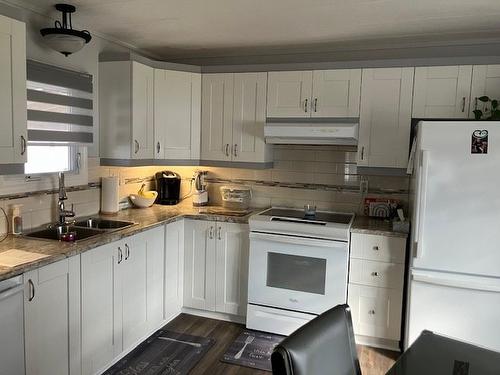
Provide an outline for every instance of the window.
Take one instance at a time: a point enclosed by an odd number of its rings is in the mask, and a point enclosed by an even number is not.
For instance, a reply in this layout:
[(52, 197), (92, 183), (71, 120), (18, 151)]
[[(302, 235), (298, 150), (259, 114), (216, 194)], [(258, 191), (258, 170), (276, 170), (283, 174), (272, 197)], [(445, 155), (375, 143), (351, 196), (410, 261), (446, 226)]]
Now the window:
[(78, 147), (67, 145), (28, 145), (28, 159), (25, 165), (25, 174), (37, 174), (61, 172), (75, 172), (78, 168), (77, 162), (78, 156)]
[(27, 163), (25, 165), (25, 175), (42, 174), (60, 172), (78, 172), (80, 167), (80, 158), (82, 146), (92, 145), (93, 139), (93, 103), (92, 76), (28, 60), (27, 69), (27, 83), (28, 135)]

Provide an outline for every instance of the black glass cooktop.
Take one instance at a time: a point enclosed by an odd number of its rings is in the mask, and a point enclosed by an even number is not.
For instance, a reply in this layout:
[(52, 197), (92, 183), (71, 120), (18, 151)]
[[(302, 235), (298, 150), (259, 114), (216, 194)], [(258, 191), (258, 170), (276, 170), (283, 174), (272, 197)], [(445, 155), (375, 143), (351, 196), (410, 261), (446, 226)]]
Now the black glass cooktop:
[(330, 223), (349, 224), (353, 216), (352, 214), (333, 213), (327, 212), (318, 212), (313, 216), (306, 216), (303, 210), (286, 209), (276, 208), (272, 208), (260, 214), (262, 215), (283, 218), (289, 218), (297, 220), (302, 220), (323, 222)]

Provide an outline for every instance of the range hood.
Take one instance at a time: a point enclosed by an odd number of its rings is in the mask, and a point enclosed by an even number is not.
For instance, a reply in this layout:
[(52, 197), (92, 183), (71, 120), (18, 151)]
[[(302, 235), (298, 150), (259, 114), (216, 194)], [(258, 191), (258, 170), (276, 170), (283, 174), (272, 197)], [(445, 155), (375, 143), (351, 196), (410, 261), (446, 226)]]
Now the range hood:
[(315, 119), (311, 118), (307, 119), (283, 118), (267, 118), (264, 128), (264, 134), (266, 143), (271, 144), (292, 144), (315, 145), (357, 145), (358, 141), (359, 118), (319, 118)]

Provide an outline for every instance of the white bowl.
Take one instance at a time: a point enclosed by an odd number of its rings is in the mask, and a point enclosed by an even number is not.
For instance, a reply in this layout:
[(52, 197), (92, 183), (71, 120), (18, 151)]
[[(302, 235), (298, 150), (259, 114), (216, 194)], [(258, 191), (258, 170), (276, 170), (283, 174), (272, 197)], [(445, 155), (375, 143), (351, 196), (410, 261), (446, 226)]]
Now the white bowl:
[(154, 197), (148, 198), (145, 197), (137, 194), (130, 194), (129, 198), (133, 205), (140, 208), (146, 208), (152, 206), (155, 201), (158, 194), (156, 191), (153, 191), (154, 195)]

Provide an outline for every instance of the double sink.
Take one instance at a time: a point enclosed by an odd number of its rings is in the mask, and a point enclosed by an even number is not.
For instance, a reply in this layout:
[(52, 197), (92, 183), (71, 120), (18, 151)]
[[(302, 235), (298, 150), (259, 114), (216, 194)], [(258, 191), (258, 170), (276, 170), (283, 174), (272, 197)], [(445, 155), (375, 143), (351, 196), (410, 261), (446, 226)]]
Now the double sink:
[(78, 221), (69, 225), (57, 226), (50, 226), (44, 229), (33, 231), (24, 235), (26, 237), (42, 239), (55, 240), (59, 241), (67, 238), (66, 241), (74, 242), (80, 240), (88, 239), (101, 234), (123, 229), (133, 226), (136, 223), (127, 221), (112, 220), (99, 218), (89, 218), (84, 220)]

